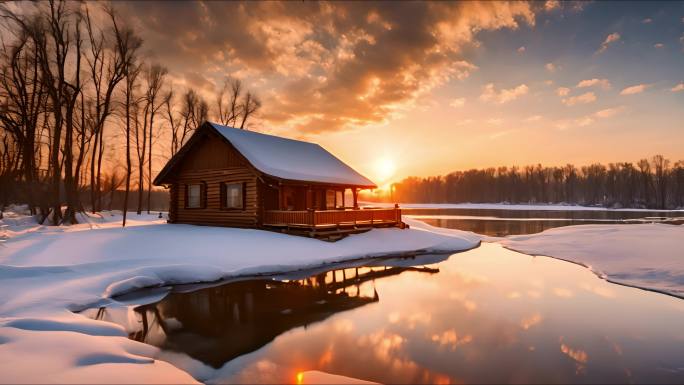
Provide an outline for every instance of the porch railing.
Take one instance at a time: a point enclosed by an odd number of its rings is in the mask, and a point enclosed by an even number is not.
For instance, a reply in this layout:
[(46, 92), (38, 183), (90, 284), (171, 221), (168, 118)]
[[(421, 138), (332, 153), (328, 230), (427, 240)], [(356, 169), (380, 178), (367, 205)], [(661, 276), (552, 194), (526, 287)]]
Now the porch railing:
[(271, 225), (284, 226), (284, 225), (313, 227), (335, 225), (368, 225), (394, 223), (401, 223), (401, 210), (397, 205), (393, 208), (383, 209), (356, 209), (334, 210), (306, 210), (296, 211), (274, 210), (268, 210), (264, 212), (263, 225)]

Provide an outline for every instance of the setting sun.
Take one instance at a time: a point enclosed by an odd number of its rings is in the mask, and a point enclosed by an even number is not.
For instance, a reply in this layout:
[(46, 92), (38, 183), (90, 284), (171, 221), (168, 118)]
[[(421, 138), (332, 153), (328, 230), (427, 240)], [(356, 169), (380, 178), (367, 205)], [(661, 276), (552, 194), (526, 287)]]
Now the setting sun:
[(383, 157), (376, 160), (374, 168), (376, 180), (376, 182), (382, 184), (386, 182), (395, 175), (396, 171), (396, 166), (395, 161), (387, 157)]

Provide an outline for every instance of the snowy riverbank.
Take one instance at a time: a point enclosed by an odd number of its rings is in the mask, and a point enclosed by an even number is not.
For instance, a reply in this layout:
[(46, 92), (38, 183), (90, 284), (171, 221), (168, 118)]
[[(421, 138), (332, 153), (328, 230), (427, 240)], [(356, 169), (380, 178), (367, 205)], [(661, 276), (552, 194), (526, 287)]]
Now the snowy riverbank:
[(601, 277), (612, 282), (661, 292), (684, 298), (684, 225), (650, 224), (634, 224), (630, 225), (585, 225), (554, 228), (537, 234), (507, 237), (499, 240), (504, 247), (527, 254), (548, 256), (584, 265)]
[(243, 275), (264, 274), (310, 268), (336, 262), (400, 254), (461, 251), (476, 247), (481, 239), (475, 234), (431, 227), (421, 222), (409, 219), (411, 230), (377, 229), (332, 243), (257, 230), (167, 224), (155, 215), (129, 215), (131, 227), (120, 228), (120, 215), (89, 216), (80, 218), (83, 224), (58, 227), (38, 226), (28, 217), (6, 213), (5, 219), (0, 221), (5, 241), (0, 247), (0, 374), (0, 382), (158, 382), (193, 382), (192, 377), (167, 363), (153, 359), (159, 353), (157, 349), (128, 339), (124, 330), (116, 325), (88, 319), (71, 311), (95, 304), (102, 305), (116, 301), (109, 297), (143, 287), (198, 282), (206, 282)]
[(412, 226), (409, 230), (377, 229), (332, 243), (264, 231), (168, 224), (156, 214), (129, 215), (130, 227), (120, 228), (121, 215), (114, 213), (80, 216), (81, 224), (61, 227), (38, 226), (32, 218), (9, 211), (0, 223), (0, 234), (5, 240), (0, 246), (0, 374), (0, 382), (124, 382), (183, 383), (196, 381), (184, 369), (194, 374), (202, 370), (190, 367), (180, 369), (164, 361), (165, 354), (154, 347), (129, 340), (125, 330), (114, 324), (92, 320), (72, 312), (87, 306), (110, 306), (117, 301), (110, 297), (142, 287), (211, 281), (238, 276), (264, 274), (319, 267), (338, 262), (400, 254), (459, 251), (475, 247), (484, 239), (527, 254), (544, 255), (585, 265), (601, 276), (613, 282), (684, 296), (684, 226), (656, 224), (622, 225), (587, 225), (556, 228), (538, 234), (500, 238), (487, 238), (461, 231), (432, 227), (414, 219), (404, 219)]

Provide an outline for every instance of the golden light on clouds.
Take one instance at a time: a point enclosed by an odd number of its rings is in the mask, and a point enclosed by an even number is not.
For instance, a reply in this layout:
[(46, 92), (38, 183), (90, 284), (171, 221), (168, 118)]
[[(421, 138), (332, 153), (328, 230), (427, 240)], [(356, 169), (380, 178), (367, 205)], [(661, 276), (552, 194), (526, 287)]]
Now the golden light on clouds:
[[(263, 107), (250, 129), (317, 142), (378, 183), (394, 182), (408, 176), (442, 175), (472, 167), (494, 167), (506, 165), (550, 164), (632, 161), (656, 152), (674, 160), (683, 157), (676, 140), (662, 140), (673, 135), (683, 140), (679, 122), (684, 116), (677, 110), (684, 85), (675, 67), (681, 63), (682, 34), (678, 20), (672, 36), (652, 30), (664, 22), (655, 11), (621, 23), (618, 11), (609, 24), (588, 13), (609, 5), (591, 3), (499, 1), (495, 2), (315, 2), (292, 3), (270, 2), (178, 2), (163, 6), (154, 2), (116, 2), (117, 9), (140, 30), (147, 49), (170, 70), (176, 88), (193, 87), (213, 105), (213, 97), (226, 75), (237, 77), (260, 97)], [(627, 98), (650, 88), (669, 92), (648, 92), (648, 98)], [(607, 129), (592, 131), (593, 146), (586, 146), (587, 130), (600, 126)], [(651, 54), (638, 59), (646, 46)], [(643, 154), (628, 149), (643, 148)], [(656, 52), (654, 44), (663, 44)]]
[(620, 93), (620, 95), (632, 95), (641, 93), (646, 90), (649, 86), (648, 84), (640, 84), (632, 86), (623, 89)]

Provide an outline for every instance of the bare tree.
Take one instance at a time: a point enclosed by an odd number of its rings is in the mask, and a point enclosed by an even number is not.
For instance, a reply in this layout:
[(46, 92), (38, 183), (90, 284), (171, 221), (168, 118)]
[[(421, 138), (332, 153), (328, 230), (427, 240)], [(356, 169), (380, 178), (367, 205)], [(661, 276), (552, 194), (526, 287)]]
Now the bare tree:
[(136, 81), (140, 71), (140, 64), (137, 63), (137, 52), (143, 42), (131, 29), (125, 28), (120, 29), (115, 22), (116, 36), (116, 43), (119, 53), (124, 59), (124, 72), (126, 83), (124, 108), (125, 112), (126, 154), (126, 178), (123, 209), (123, 215), (122, 226), (125, 227), (126, 223), (130, 186), (130, 182), (132, 170), (130, 144), (131, 146), (131, 108), (134, 101), (134, 89), (136, 85)]
[(240, 129), (244, 129), (247, 122), (250, 117), (255, 113), (256, 113), (261, 106), (259, 99), (250, 92), (248, 92), (245, 97), (243, 102), (242, 109), (242, 118), (240, 126)]
[(650, 164), (647, 159), (641, 159), (637, 164), (641, 175), (643, 190), (643, 200), (647, 205), (650, 200), (650, 193), (652, 186), (652, 181)]
[[(136, 141), (138, 158), (138, 201), (137, 214), (141, 214), (142, 210), (144, 185), (144, 166), (146, 154), (146, 144), (149, 151), (147, 154), (148, 170), (147, 210), (149, 214), (150, 208), (151, 193), (152, 157), (153, 127), (155, 117), (163, 105), (157, 101), (167, 72), (166, 68), (156, 64), (148, 67), (144, 74), (145, 78), (146, 90), (144, 97), (142, 143), (138, 140)], [(135, 138), (140, 138), (137, 134)]]
[[(2, 63), (0, 69), (0, 122), (2, 126), (13, 137), (19, 151), (21, 163), (19, 167), (24, 180), (25, 192), (31, 213), (35, 214), (36, 199), (35, 194), (37, 178), (37, 169), (36, 154), (39, 150), (36, 141), (38, 133), (39, 120), (43, 116), (46, 97), (43, 84), (40, 78), (37, 48), (30, 37), (27, 30), (19, 24), (16, 39), (11, 46), (2, 41)], [(4, 155), (9, 155), (9, 137), (2, 136), (6, 143)], [(3, 18), (12, 20), (11, 16), (4, 14)]]
[(112, 111), (112, 103), (114, 90), (124, 77), (125, 57), (121, 56), (117, 42), (122, 40), (121, 31), (118, 27), (117, 15), (112, 8), (104, 8), (108, 15), (113, 28), (108, 34), (103, 30), (95, 30), (88, 9), (86, 5), (86, 25), (90, 43), (90, 52), (86, 59), (94, 89), (92, 107), (89, 111), (89, 118), (94, 139), (90, 161), (90, 186), (91, 210), (95, 212), (101, 210), (101, 174), (104, 151), (104, 132), (105, 124)]
[(656, 155), (652, 157), (652, 161), (654, 172), (654, 179), (657, 197), (657, 200), (659, 204), (659, 208), (663, 210), (666, 209), (667, 201), (668, 176), (668, 172), (670, 161), (666, 159), (661, 155)]
[(261, 105), (260, 100), (249, 90), (243, 97), (242, 92), (243, 88), (240, 80), (231, 78), (226, 78), (223, 86), (219, 92), (216, 99), (217, 115), (218, 120), (221, 124), (234, 127), (238, 127), (244, 129), (250, 117), (256, 113)]
[(190, 89), (183, 96), (179, 116), (174, 116), (173, 111), (173, 94), (169, 93), (165, 99), (165, 103), (167, 115), (167, 120), (171, 126), (172, 130), (171, 134), (171, 156), (175, 155), (196, 128), (206, 120), (209, 110), (208, 105), (205, 100), (198, 95), (194, 90)]
[(164, 107), (165, 115), (165, 119), (170, 127), (170, 138), (171, 136), (170, 151), (171, 151), (170, 156), (174, 156), (180, 147), (178, 142), (179, 136), (178, 134), (180, 129), (180, 120), (174, 112), (174, 90), (170, 90), (164, 95), (162, 103)]
[(226, 78), (222, 87), (217, 96), (217, 116), (220, 123), (227, 126), (235, 126), (238, 119), (241, 113), (242, 109), (240, 102), (242, 91), (242, 82), (238, 79)]

